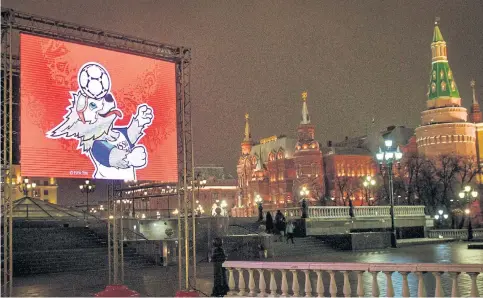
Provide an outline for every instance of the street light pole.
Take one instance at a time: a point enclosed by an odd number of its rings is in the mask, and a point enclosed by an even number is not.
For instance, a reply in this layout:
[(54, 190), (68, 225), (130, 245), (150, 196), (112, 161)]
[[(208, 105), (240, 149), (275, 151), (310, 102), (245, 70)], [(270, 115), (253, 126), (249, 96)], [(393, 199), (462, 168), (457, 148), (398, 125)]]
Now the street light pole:
[(470, 209), (472, 201), (477, 198), (478, 194), (478, 192), (477, 191), (472, 189), (470, 185), (466, 185), (463, 190), (459, 194), (460, 198), (465, 200), (466, 206), (466, 210), (465, 208), (464, 213), (465, 215), (464, 220), (468, 219), (468, 233), (467, 240), (469, 241), (473, 239), (473, 235), (471, 217), (471, 209)]
[(302, 218), (308, 218), (307, 206), (306, 197), (308, 197), (310, 193), (308, 189), (305, 186), (301, 188), (300, 194), (302, 198)]
[(34, 183), (30, 183), (28, 178), (25, 178), (21, 184), (19, 186), (19, 190), (23, 193), (24, 197), (28, 197), (29, 196), (29, 192), (32, 191), (32, 197), (34, 197), (34, 191), (37, 185), (33, 182)]
[(402, 154), (398, 146), (396, 150), (393, 150), (392, 145), (392, 140), (385, 140), (385, 148), (384, 152), (380, 147), (378, 153), (376, 153), (376, 159), (380, 162), (381, 171), (384, 167), (387, 169), (389, 184), (390, 213), (391, 219), (391, 247), (397, 248), (397, 241), (395, 223), (394, 203), (393, 170), (393, 165), (395, 160), (398, 164), (402, 156)]
[(263, 221), (263, 200), (259, 193), (257, 194), (255, 198), (255, 203), (257, 203), (258, 209), (258, 221)]
[(434, 215), (434, 217), (439, 223), (439, 228), (442, 228), (443, 226), (443, 218), (444, 220), (448, 219), (449, 215), (445, 213), (444, 212), (441, 208), (439, 211), (438, 209), (438, 214)]
[[(85, 193), (86, 195), (86, 212), (89, 212), (89, 193), (91, 193), (95, 191), (95, 184), (92, 184), (89, 180), (85, 180), (85, 183), (80, 185), (79, 186), (81, 193)], [(86, 213), (84, 213), (84, 219), (86, 219)]]
[(369, 205), (370, 197), (369, 199), (370, 193), (370, 187), (374, 186), (376, 183), (376, 181), (371, 177), (373, 176), (366, 176), (363, 182), (363, 185), (365, 189), (365, 197), (368, 205)]

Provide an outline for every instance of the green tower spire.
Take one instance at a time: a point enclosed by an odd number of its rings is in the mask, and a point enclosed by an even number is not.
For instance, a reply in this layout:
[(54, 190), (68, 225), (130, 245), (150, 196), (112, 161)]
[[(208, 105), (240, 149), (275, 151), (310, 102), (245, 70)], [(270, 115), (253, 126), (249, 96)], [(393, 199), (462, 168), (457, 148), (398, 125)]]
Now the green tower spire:
[(460, 98), (459, 92), (457, 88), (456, 83), (448, 62), (446, 45), (438, 25), (438, 20), (436, 20), (434, 29), (433, 40), (431, 45), (432, 53), (432, 70), (431, 68), (428, 96), (428, 100), (436, 99), (442, 97), (447, 97)]
[(435, 25), (433, 37), (433, 42), (435, 42), (444, 41), (444, 40), (438, 25), (437, 26), (437, 22)]

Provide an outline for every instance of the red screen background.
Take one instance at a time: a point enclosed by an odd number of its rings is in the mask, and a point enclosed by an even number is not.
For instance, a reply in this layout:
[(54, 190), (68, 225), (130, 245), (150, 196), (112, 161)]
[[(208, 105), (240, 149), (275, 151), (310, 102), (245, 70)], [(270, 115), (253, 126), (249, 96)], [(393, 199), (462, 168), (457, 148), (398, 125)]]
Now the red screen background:
[[(71, 98), (69, 91), (78, 91), (77, 75), (80, 67), (87, 62), (97, 62), (105, 66), (111, 76), (111, 93), (115, 96), (118, 108), (123, 112), (124, 118), (115, 120), (115, 126), (128, 125), (139, 104), (147, 104), (153, 108), (154, 120), (146, 130), (145, 135), (139, 142), (147, 148), (148, 164), (144, 169), (137, 170), (137, 179), (165, 182), (177, 182), (176, 88), (175, 64), (159, 60), (37, 36), (21, 34), (20, 41), (20, 51), (21, 139), (21, 171), (23, 176), (42, 177), (91, 178), (95, 169), (89, 157), (77, 149), (78, 141), (74, 139), (51, 139), (46, 137), (46, 133), (62, 122)], [(73, 174), (73, 171), (84, 172), (81, 174)]]

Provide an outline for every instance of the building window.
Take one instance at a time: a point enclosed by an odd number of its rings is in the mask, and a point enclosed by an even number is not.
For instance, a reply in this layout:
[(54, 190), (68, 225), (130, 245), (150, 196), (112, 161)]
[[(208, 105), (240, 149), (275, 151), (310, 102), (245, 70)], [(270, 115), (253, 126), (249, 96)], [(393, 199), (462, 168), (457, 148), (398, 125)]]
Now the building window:
[(44, 186), (48, 186), (48, 181), (46, 180), (44, 180), (43, 183)]
[(44, 190), (43, 193), (46, 197), (49, 193), (49, 191), (48, 190)]

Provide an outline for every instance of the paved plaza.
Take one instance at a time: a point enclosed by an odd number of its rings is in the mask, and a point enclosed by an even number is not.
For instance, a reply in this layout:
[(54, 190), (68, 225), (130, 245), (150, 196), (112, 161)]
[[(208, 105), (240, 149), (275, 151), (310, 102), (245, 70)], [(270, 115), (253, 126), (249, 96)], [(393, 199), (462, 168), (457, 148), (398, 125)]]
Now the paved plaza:
[[(423, 245), (375, 251), (354, 252), (340, 252), (324, 246), (319, 250), (311, 249), (310, 253), (298, 253), (303, 250), (297, 249), (294, 256), (283, 256), (267, 259), (268, 262), (279, 261), (348, 262), (393, 263), (450, 263), (483, 264), (483, 254), (481, 250), (468, 250), (464, 242), (449, 243)], [(87, 271), (56, 274), (49, 274), (15, 278), (14, 295), (26, 297), (69, 296), (90, 296), (104, 289), (108, 279), (107, 271)], [(173, 296), (177, 287), (177, 266), (130, 270), (128, 267), (125, 273), (126, 284), (131, 288), (139, 292), (144, 296)], [(212, 285), (212, 264), (201, 263), (198, 269), (198, 288), (206, 294), (210, 294)], [(461, 296), (469, 295), (469, 277), (463, 274), (460, 278), (460, 286)], [(401, 295), (401, 277), (397, 272), (393, 277), (396, 296)], [(413, 275), (409, 275), (409, 283), (411, 295), (415, 296), (417, 292), (417, 281)], [(443, 288), (446, 294), (451, 293), (451, 283), (448, 276), (443, 275)], [(381, 296), (385, 296), (385, 278), (383, 274), (379, 274), (379, 281)], [(428, 295), (432, 295), (434, 291), (432, 287), (433, 277), (426, 275)], [(370, 275), (366, 273), (364, 279), (366, 294), (369, 295), (371, 282)], [(483, 293), (483, 277), (481, 274), (478, 279), (480, 293)], [(356, 287), (356, 276), (351, 276), (351, 281), (353, 292)], [(338, 285), (341, 291), (342, 275), (338, 273)], [(325, 275), (324, 282), (328, 290), (328, 275)], [(299, 276), (299, 281), (303, 280), (303, 276)], [(315, 277), (312, 281), (315, 286)]]

